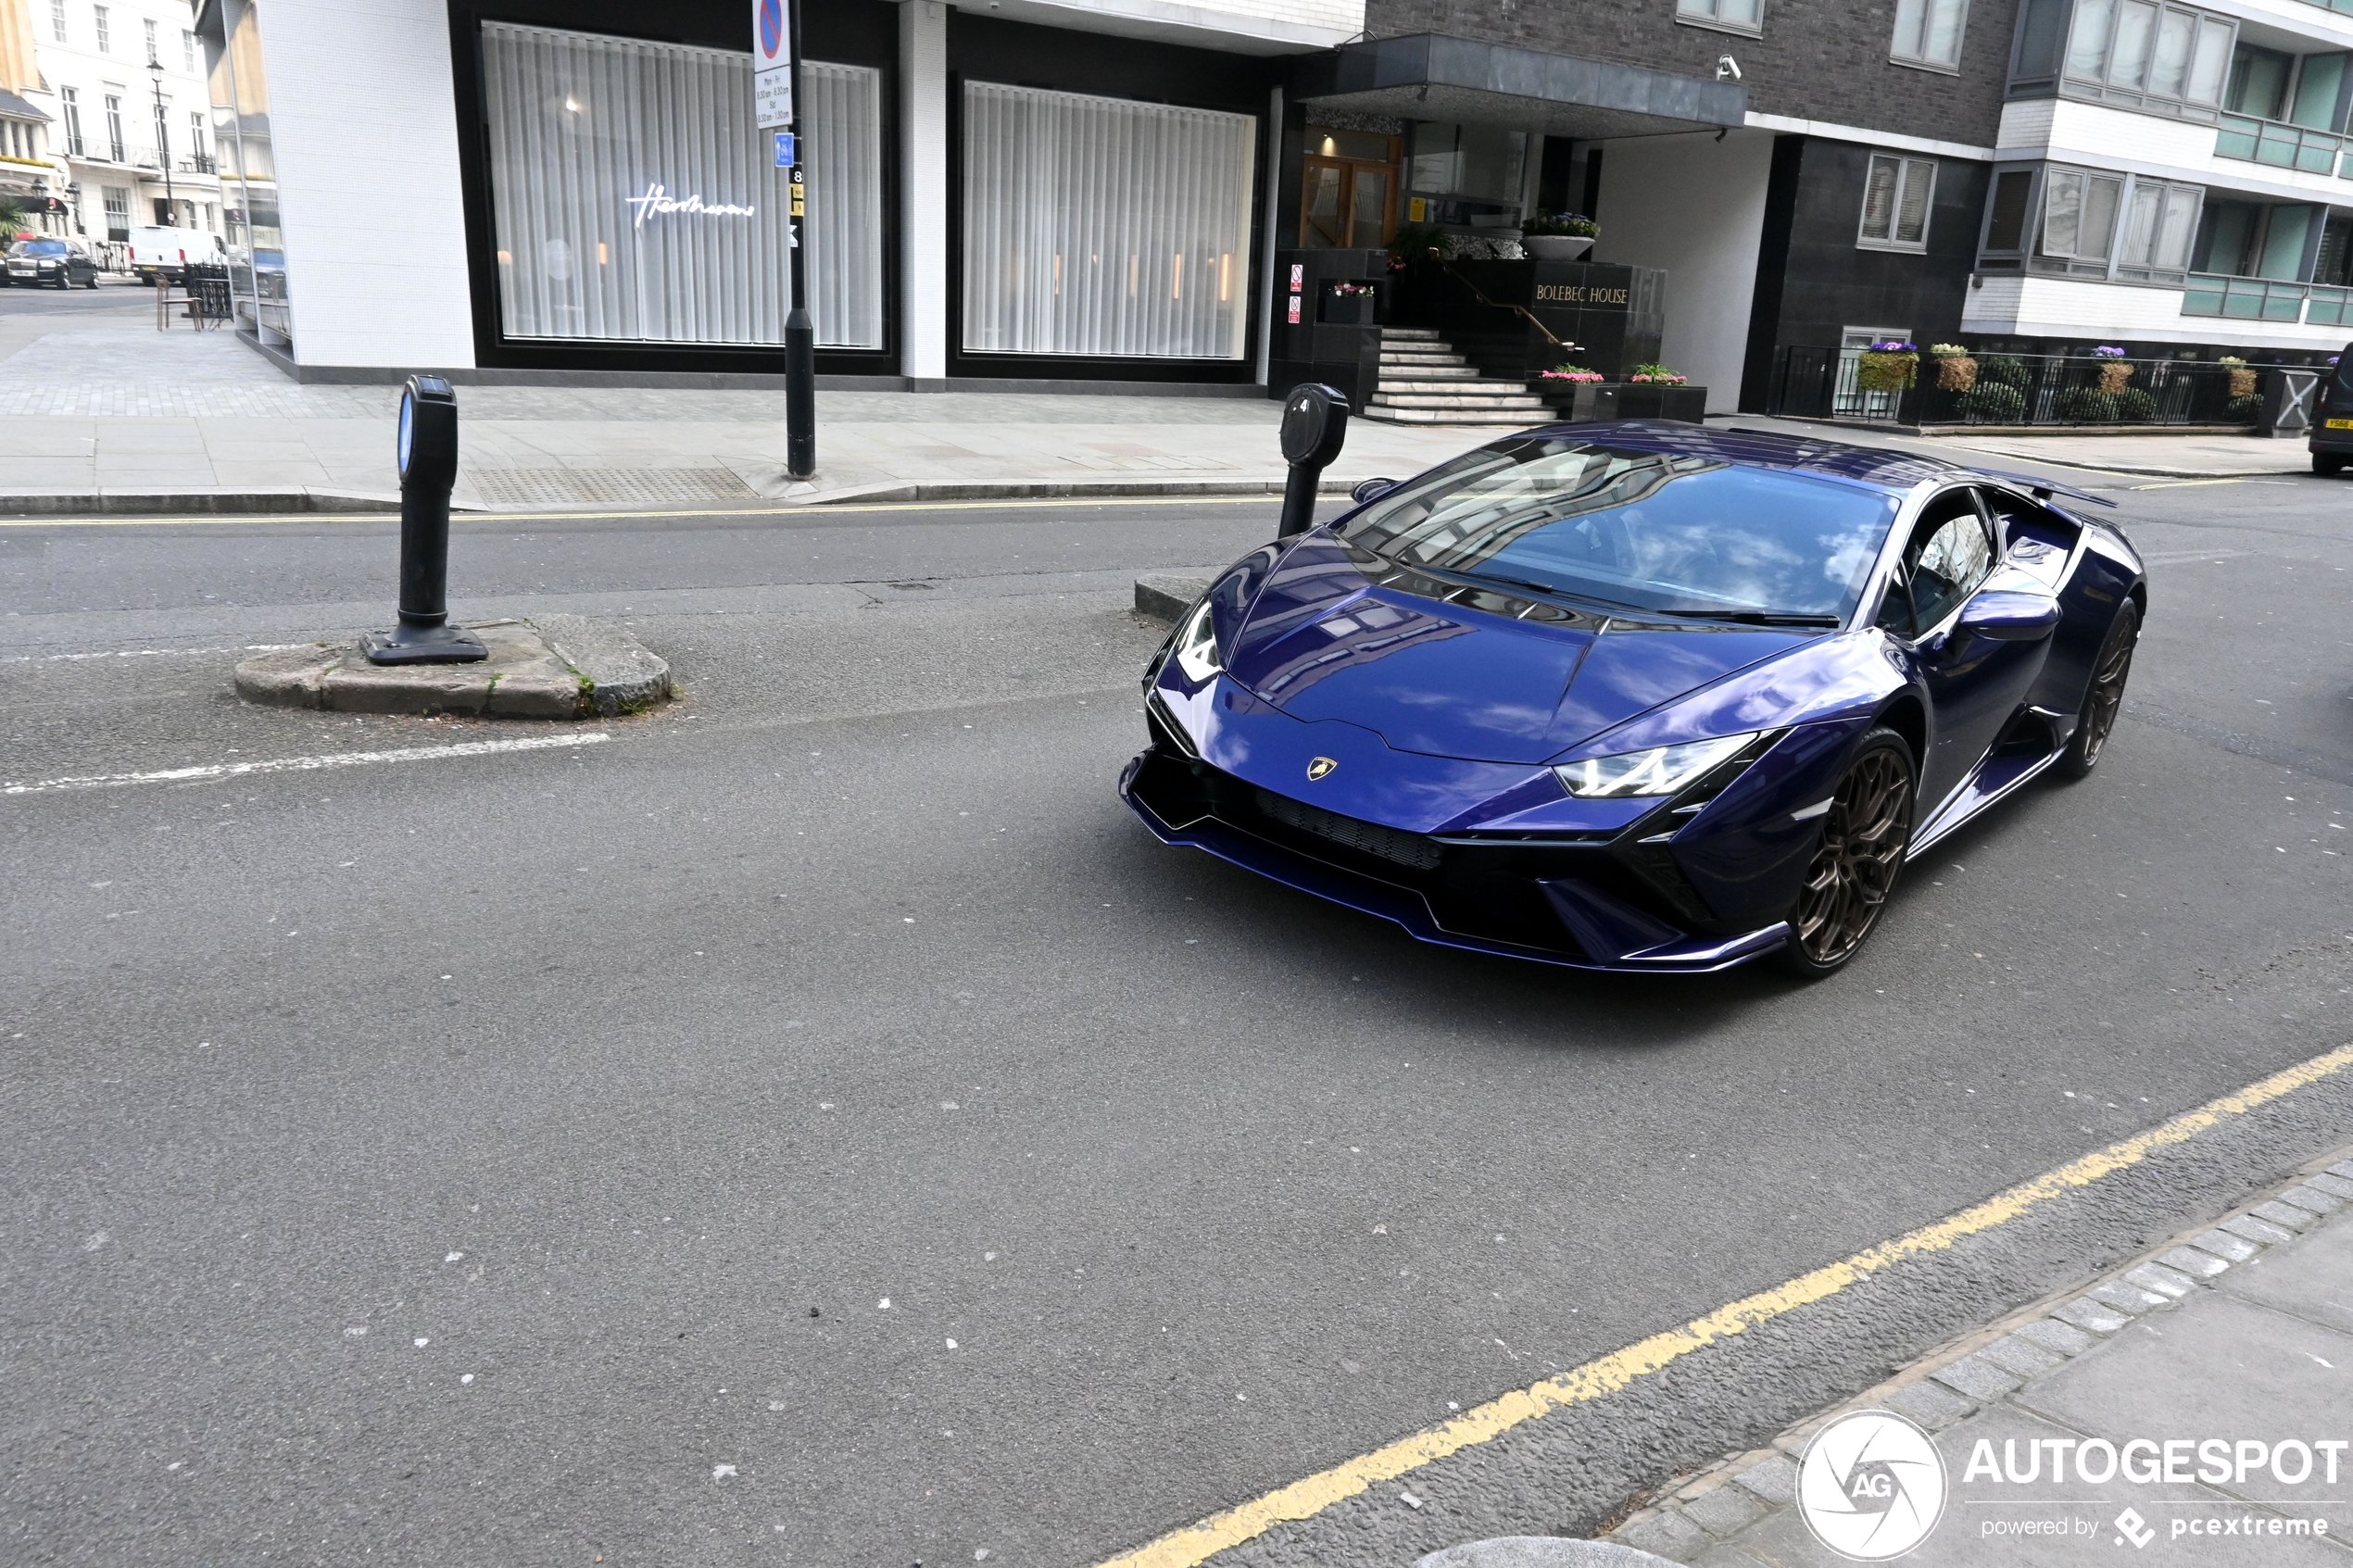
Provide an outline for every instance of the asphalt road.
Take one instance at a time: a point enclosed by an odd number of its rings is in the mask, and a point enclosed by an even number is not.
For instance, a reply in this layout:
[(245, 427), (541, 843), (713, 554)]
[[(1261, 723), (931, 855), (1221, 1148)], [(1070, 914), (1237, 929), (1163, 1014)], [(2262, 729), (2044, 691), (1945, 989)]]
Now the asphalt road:
[[(900, 1563), (1082, 1564), (1930, 1219), (2347, 1039), (2353, 727), (2347, 484), (2295, 479), (2122, 491), (2135, 538), (2158, 564), (2129, 716), (2093, 781), (2035, 790), (1919, 864), (1869, 951), (1833, 982), (1799, 988), (1761, 971), (1660, 984), (1601, 980), (1444, 951), (1149, 838), (1113, 794), (1142, 732), (1134, 679), (1162, 633), (1123, 608), (1134, 571), (1228, 559), (1272, 528), (1267, 502), (465, 521), (453, 551), (462, 614), (539, 607), (617, 615), (674, 661), (686, 698), (579, 747), (86, 788), (57, 781), (441, 744), (514, 729), (247, 710), (227, 692), (238, 649), (372, 624), (389, 608), (390, 521), (0, 527), (0, 667), (10, 691), (0, 804), (9, 984), (0, 1039), (0, 1559), (10, 1562)], [(1794, 1324), (1731, 1420), (1761, 1437), (1830, 1387), (1859, 1388), (1950, 1328), (1891, 1298), (1860, 1344)], [(2199, 1190), (2155, 1191), (2107, 1218), (2117, 1247), (2162, 1231), (2264, 1164), (2257, 1151)], [(2021, 1300), (2097, 1261), (2040, 1253), (2007, 1288)], [(1712, 1458), (1714, 1432), (1645, 1448), (1635, 1468)], [(1617, 1499), (1546, 1499), (1567, 1525)]]

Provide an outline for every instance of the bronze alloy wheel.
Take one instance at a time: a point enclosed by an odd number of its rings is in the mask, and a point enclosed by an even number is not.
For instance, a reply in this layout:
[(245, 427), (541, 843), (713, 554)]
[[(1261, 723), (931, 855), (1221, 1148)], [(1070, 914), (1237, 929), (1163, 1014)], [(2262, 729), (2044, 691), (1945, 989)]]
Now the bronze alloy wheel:
[(2128, 600), (2120, 608), (2102, 647), (2088, 687), (2076, 733), (2062, 758), (2062, 775), (2079, 779), (2091, 771), (2112, 732), (2119, 714), (2136, 646), (2139, 619), (2135, 606)]
[(1873, 735), (1841, 781), (1824, 820), (1823, 838), (1807, 872), (1793, 913), (1794, 943), (1803, 967), (1819, 972), (1840, 966), (1858, 949), (1881, 911), (1900, 871), (1911, 834), (1915, 788), (1906, 749), (1894, 734)]

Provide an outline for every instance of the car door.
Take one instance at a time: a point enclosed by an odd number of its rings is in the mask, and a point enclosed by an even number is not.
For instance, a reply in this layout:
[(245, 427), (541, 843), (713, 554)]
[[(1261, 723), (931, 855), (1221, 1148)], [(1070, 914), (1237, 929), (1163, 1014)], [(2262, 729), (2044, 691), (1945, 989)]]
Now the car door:
[(2046, 656), (2048, 637), (2027, 641), (1997, 640), (1964, 633), (1956, 625), (1964, 606), (1999, 563), (2000, 540), (1977, 487), (1963, 485), (1933, 496), (1920, 516), (1880, 623), (1911, 644), (1931, 703), (1929, 755), (1921, 760), (1923, 824), (1974, 771), (2022, 700)]

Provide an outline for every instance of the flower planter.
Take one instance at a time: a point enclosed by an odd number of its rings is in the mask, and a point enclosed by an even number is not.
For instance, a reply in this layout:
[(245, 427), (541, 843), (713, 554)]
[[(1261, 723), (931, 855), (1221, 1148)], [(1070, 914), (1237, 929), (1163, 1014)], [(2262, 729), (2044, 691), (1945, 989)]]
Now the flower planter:
[(1377, 296), (1373, 293), (1352, 295), (1325, 295), (1318, 305), (1318, 321), (1329, 325), (1374, 325), (1377, 320)]
[(1592, 235), (1571, 235), (1534, 234), (1523, 236), (1520, 243), (1529, 257), (1541, 261), (1574, 261), (1582, 258), (1595, 242)]
[(1622, 420), (1658, 420), (1696, 424), (1704, 423), (1707, 395), (1705, 387), (1620, 382), (1585, 383), (1547, 382), (1531, 377), (1527, 385), (1567, 420), (1580, 422)]

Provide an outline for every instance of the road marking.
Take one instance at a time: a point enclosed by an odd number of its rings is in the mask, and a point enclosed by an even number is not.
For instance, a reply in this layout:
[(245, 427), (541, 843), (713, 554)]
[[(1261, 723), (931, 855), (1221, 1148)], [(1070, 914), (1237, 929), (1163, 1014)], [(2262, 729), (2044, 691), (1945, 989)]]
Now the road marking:
[(583, 734), (567, 734), (334, 754), (197, 766), (156, 771), (63, 778), (31, 783), (9, 783), (0, 786), (0, 797), (143, 784), (189, 783), (260, 774), (339, 768), (378, 763), (415, 761), (586, 746), (610, 741), (610, 733), (595, 732)]
[(2131, 485), (2125, 488), (2133, 491), (2145, 491), (2171, 488), (2241, 483), (2253, 482), (2248, 477), (2229, 477), (2174, 480)]
[(1971, 1208), (1607, 1355), (1468, 1411), (1446, 1422), (1175, 1531), (1104, 1563), (1101, 1568), (1192, 1568), (1219, 1552), (1252, 1539), (1277, 1524), (1308, 1519), (1342, 1500), (1467, 1448), (1485, 1443), (1556, 1408), (1584, 1403), (1621, 1390), (1689, 1353), (1822, 1299), (1902, 1261), (1948, 1248), (1966, 1237), (1990, 1231), (2071, 1188), (2081, 1188), (2234, 1117), (2353, 1065), (2353, 1045), (2346, 1045), (1995, 1196)]
[[(510, 522), (718, 517), (836, 517), (880, 512), (1199, 505), (1280, 504), (1279, 491), (1241, 495), (1012, 498), (957, 501), (865, 503), (806, 503), (780, 507), (732, 508), (716, 506), (686, 509), (515, 512), (454, 512), (452, 522)], [(0, 518), (0, 528), (175, 526), (211, 523), (315, 523), (368, 521), (397, 523), (396, 511), (346, 514), (308, 512), (88, 517), (76, 515)], [(1340, 500), (1345, 497), (1335, 495), (1318, 499)]]

